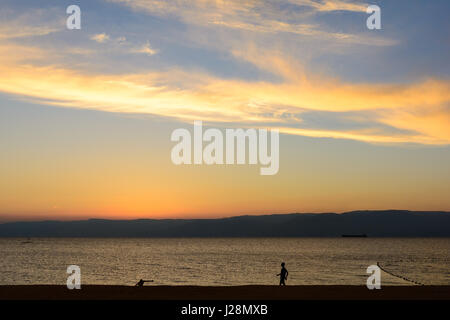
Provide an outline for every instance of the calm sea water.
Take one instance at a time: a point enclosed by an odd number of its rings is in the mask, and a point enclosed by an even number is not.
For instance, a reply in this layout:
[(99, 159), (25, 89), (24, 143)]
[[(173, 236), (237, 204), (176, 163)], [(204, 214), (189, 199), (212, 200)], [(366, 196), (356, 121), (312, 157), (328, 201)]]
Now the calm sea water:
[[(450, 239), (351, 238), (311, 238), (213, 239), (66, 239), (40, 239), (34, 238), (29, 242), (24, 239), (0, 239), (0, 284), (65, 284), (67, 276), (66, 271), (67, 266), (73, 264), (81, 266), (82, 284), (110, 284), (133, 285), (141, 278), (155, 280), (154, 285), (217, 285), (276, 284), (281, 261), (285, 261), (289, 274), (288, 285), (312, 284), (316, 285), (341, 284), (364, 285), (367, 279), (366, 268), (377, 262), (392, 272), (426, 284), (450, 284)], [(405, 285), (409, 283), (382, 272), (382, 284)]]

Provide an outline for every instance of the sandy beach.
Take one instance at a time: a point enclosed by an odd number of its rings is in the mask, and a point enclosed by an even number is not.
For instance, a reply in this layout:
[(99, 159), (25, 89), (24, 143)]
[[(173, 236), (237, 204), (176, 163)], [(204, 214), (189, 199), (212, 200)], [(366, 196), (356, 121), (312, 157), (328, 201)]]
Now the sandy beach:
[(13, 286), (0, 286), (0, 300), (450, 300), (450, 286), (386, 286), (379, 290), (369, 290), (364, 286), (288, 286), (284, 287), (255, 285), (251, 286), (216, 287), (206, 286), (146, 286), (142, 287), (101, 285), (82, 285), (81, 290), (68, 290), (66, 286), (48, 285), (15, 285)]

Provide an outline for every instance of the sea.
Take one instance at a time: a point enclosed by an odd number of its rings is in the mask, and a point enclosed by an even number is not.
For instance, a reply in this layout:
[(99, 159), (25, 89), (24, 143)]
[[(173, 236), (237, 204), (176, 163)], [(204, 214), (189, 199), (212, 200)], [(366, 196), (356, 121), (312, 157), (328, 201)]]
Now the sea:
[(214, 286), (257, 285), (277, 285), (281, 262), (285, 262), (289, 273), (287, 285), (365, 285), (368, 277), (367, 268), (378, 263), (385, 271), (381, 272), (381, 285), (412, 285), (406, 279), (427, 285), (450, 285), (450, 238), (30, 238), (0, 238), (0, 285), (60, 284), (65, 285), (68, 277), (67, 268), (72, 264), (80, 267), (82, 284), (134, 285), (139, 279), (154, 280), (148, 285), (191, 285)]

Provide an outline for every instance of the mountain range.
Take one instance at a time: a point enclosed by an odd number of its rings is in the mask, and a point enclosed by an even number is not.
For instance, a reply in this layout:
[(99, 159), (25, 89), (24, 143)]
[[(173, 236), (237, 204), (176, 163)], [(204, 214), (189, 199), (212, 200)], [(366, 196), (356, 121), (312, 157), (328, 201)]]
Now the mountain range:
[(209, 219), (153, 219), (119, 220), (92, 219), (75, 221), (41, 221), (11, 222), (0, 224), (0, 237), (339, 237), (343, 235), (364, 234), (370, 237), (450, 237), (450, 212), (391, 210), (383, 211), (355, 211), (343, 213), (301, 213), (252, 216), (239, 216), (227, 218)]

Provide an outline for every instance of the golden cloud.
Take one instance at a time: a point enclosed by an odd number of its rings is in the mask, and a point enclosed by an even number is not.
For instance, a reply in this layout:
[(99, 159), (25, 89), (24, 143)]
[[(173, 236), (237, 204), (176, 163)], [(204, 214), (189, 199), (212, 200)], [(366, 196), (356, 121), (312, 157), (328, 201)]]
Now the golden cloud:
[[(280, 75), (283, 79), (282, 83), (258, 82), (218, 78), (205, 73), (177, 70), (121, 75), (108, 75), (83, 73), (67, 68), (52, 66), (39, 66), (23, 63), (23, 58), (18, 52), (26, 56), (44, 56), (43, 50), (4, 44), (0, 48), (0, 90), (24, 98), (57, 106), (93, 109), (112, 112), (150, 114), (190, 121), (197, 119), (212, 122), (234, 122), (257, 126), (261, 125), (279, 128), (281, 132), (315, 137), (345, 138), (369, 142), (413, 142), (427, 144), (448, 144), (450, 140), (449, 111), (450, 85), (448, 81), (432, 79), (410, 84), (356, 84), (307, 74), (299, 63), (292, 59), (283, 57), (282, 53), (248, 49), (244, 52), (234, 52), (235, 56)], [(413, 133), (385, 133), (368, 129), (352, 130), (347, 129), (337, 130), (301, 128), (301, 114), (305, 111), (327, 111), (337, 113), (353, 111), (369, 111), (377, 117), (374, 121)], [(300, 114), (296, 122), (282, 117), (287, 113)]]

